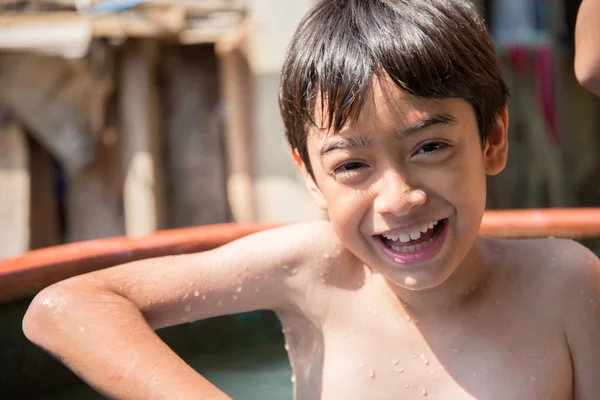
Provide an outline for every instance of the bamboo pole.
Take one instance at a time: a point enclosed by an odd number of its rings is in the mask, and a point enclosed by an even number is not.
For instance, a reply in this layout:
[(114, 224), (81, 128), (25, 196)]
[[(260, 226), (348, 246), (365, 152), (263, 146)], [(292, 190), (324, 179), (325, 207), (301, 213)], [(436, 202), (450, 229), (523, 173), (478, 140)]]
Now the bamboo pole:
[(234, 221), (243, 223), (256, 221), (256, 214), (255, 196), (253, 184), (252, 157), (253, 151), (252, 140), (253, 136), (252, 127), (252, 106), (251, 102), (252, 94), (252, 76), (248, 62), (240, 46), (239, 37), (233, 37), (226, 41), (219, 42), (216, 47), (219, 65), (221, 93), (224, 101), (225, 117), (225, 135), (226, 139), (228, 172), (227, 183), (227, 190)]
[(0, 258), (15, 256), (25, 252), (29, 249), (30, 231), (29, 227), (30, 209), (30, 183), (29, 154), (26, 136), (22, 129), (12, 121), (0, 123), (0, 222)]
[(133, 236), (139, 236), (149, 234), (163, 227), (164, 215), (163, 187), (159, 149), (160, 136), (155, 73), (158, 51), (156, 42), (149, 40), (145, 41), (132, 41), (125, 46), (122, 58), (120, 86), (120, 107), (122, 156), (125, 174), (124, 193), (124, 205), (126, 233)]

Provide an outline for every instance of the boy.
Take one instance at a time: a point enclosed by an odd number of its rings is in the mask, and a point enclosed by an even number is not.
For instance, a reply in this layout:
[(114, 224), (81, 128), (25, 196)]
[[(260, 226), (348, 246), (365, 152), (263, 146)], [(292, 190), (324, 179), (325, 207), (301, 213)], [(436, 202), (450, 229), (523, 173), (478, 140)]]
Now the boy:
[(319, 206), (328, 212), (330, 221), (296, 224), (252, 235), (214, 250), (198, 254), (141, 261), (73, 278), (44, 290), (34, 300), (24, 320), (24, 331), (31, 340), (51, 352), (100, 392), (118, 399), (223, 399), (227, 397), (178, 358), (152, 331), (156, 328), (220, 315), (259, 309), (275, 310), (283, 324), (295, 378), (295, 398), (306, 400), (430, 398), (443, 399), (597, 399), (600, 395), (600, 321), (597, 305), (600, 300), (600, 261), (582, 246), (570, 240), (500, 240), (477, 237), (486, 197), (486, 176), (501, 172), (507, 157), (507, 90), (484, 24), (467, 0), (325, 0), (316, 5), (297, 29), (283, 69), (280, 104), (294, 158)]

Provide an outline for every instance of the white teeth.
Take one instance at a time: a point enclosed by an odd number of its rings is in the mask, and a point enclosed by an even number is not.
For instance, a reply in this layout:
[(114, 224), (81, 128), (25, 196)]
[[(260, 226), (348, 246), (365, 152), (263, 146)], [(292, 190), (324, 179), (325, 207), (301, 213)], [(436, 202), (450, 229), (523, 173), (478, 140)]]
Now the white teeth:
[(407, 246), (398, 246), (390, 243), (390, 247), (395, 251), (403, 253), (408, 253), (417, 251), (422, 249), (430, 245), (434, 240), (434, 238), (432, 238), (427, 241), (415, 245)]
[(415, 230), (408, 232), (385, 234), (381, 235), (386, 239), (393, 241), (399, 241), (402, 243), (407, 243), (412, 240), (416, 240), (420, 238), (422, 233), (426, 233), (428, 230), (432, 229), (437, 225), (439, 221), (428, 223), (415, 228)]
[(411, 239), (414, 240), (415, 240), (419, 239), (421, 235), (421, 231), (420, 230), (418, 231), (414, 231), (409, 234)]

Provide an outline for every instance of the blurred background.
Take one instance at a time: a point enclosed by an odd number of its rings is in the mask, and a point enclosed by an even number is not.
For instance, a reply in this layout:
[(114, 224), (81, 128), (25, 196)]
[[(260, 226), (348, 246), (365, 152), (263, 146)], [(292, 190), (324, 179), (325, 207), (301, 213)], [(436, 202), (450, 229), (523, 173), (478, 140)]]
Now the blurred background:
[[(288, 222), (327, 217), (315, 207), (294, 167), (288, 151), (277, 101), (281, 66), (292, 31), (314, 0), (0, 0), (0, 259), (59, 244), (117, 236), (141, 237), (160, 230), (232, 222)], [(489, 180), (488, 209), (600, 206), (600, 101), (577, 84), (573, 69), (575, 19), (580, 0), (476, 0), (493, 36), (511, 92), (510, 150), (508, 167), (502, 174)], [(257, 312), (163, 329), (159, 335), (192, 365), (234, 398), (278, 399), (291, 398), (290, 372), (279, 323), (274, 314)], [(0, 306), (0, 398), (100, 399), (53, 358), (28, 342), (22, 334), (21, 319), (31, 299), (29, 292)], [(4, 287), (11, 284), (11, 268), (6, 265)]]
[[(0, 259), (51, 245), (120, 235), (141, 236), (163, 229), (229, 222), (286, 222), (325, 217), (314, 205), (295, 170), (287, 148), (277, 102), (279, 75), (287, 43), (312, 0), (0, 0), (0, 244)], [(598, 110), (599, 101), (579, 86), (573, 72), (573, 31), (579, 0), (477, 0), (477, 4), (490, 26), (511, 91), (510, 158), (507, 170), (490, 181), (488, 209), (600, 205)]]

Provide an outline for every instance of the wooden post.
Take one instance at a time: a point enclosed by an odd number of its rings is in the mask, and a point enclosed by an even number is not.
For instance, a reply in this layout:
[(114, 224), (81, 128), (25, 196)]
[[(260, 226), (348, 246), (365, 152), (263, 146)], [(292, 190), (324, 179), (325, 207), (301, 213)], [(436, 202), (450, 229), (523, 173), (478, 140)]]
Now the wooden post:
[(115, 71), (115, 49), (100, 41), (94, 41), (92, 45), (89, 60), (89, 69), (94, 81), (89, 87), (89, 127), (98, 137), (95, 156), (89, 165), (77, 171), (69, 171), (68, 182), (67, 232), (69, 241), (78, 241), (125, 235), (125, 227), (122, 195), (123, 191), (117, 128), (116, 124), (114, 88), (116, 80)]
[(30, 185), (29, 155), (25, 133), (13, 121), (4, 122), (0, 121), (0, 222), (0, 258), (15, 256), (29, 250)]
[(120, 104), (119, 111), (121, 123), (123, 160), (125, 173), (124, 196), (125, 222), (127, 235), (137, 236), (149, 234), (164, 227), (163, 196), (163, 188), (161, 172), (161, 162), (158, 151), (160, 135), (157, 101), (157, 93), (155, 72), (158, 50), (156, 42), (151, 40), (132, 40), (124, 46), (120, 74)]
[(167, 196), (169, 227), (174, 228), (228, 222), (230, 218), (226, 189), (225, 155), (219, 106), (219, 92), (216, 59), (213, 46), (207, 45), (198, 46), (170, 46), (162, 58), (165, 63), (164, 89), (166, 133), (165, 142), (166, 146)]
[(61, 243), (59, 216), (59, 209), (54, 161), (48, 151), (30, 136), (29, 142), (30, 160), (31, 191), (30, 222), (30, 249), (37, 249), (57, 245)]
[(256, 221), (255, 194), (253, 189), (252, 156), (253, 152), (252, 141), (252, 95), (251, 74), (248, 62), (240, 48), (239, 37), (235, 37), (228, 41), (224, 40), (218, 43), (215, 47), (218, 56), (220, 84), (223, 99), (228, 172), (227, 183), (228, 197), (234, 220), (242, 223)]

